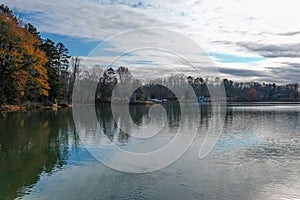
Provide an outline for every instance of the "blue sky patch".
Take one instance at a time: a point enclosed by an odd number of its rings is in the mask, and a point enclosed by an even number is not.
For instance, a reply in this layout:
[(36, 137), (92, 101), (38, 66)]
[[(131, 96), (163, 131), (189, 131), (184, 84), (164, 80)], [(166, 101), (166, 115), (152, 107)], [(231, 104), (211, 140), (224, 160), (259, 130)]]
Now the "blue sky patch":
[(60, 42), (64, 44), (69, 50), (70, 55), (75, 56), (86, 56), (101, 42), (99, 41), (93, 41), (86, 39), (79, 38), (68, 36), (50, 33), (41, 33), (41, 36), (44, 38), (48, 38), (50, 39), (56, 43)]
[(250, 63), (265, 60), (267, 60), (267, 58), (263, 57), (246, 57), (231, 55), (227, 54), (213, 53), (208, 53), (209, 56), (216, 58), (219, 62), (224, 63)]
[(145, 60), (131, 60), (133, 61), (128, 61), (127, 64), (134, 64), (145, 65), (143, 64), (152, 65), (156, 65), (153, 61)]
[(41, 16), (45, 16), (45, 13), (40, 11), (22, 11), (15, 9), (13, 9), (14, 13), (19, 17), (26, 22), (33, 23), (37, 21), (40, 21)]

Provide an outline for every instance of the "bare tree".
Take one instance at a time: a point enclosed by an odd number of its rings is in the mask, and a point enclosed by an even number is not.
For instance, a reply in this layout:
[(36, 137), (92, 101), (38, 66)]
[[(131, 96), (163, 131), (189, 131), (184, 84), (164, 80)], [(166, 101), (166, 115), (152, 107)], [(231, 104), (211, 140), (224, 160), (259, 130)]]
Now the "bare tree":
[(71, 75), (68, 88), (68, 102), (72, 102), (72, 94), (76, 77), (78, 77), (80, 68), (81, 59), (77, 56), (75, 57), (71, 57), (71, 61), (70, 59), (72, 69), (71, 74)]

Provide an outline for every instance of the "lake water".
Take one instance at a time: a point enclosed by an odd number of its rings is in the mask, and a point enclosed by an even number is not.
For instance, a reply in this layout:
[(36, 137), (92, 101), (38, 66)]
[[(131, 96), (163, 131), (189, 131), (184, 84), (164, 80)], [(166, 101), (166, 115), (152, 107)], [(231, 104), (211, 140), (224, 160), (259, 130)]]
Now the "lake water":
[[(135, 174), (120, 172), (107, 167), (92, 156), (82, 143), (74, 126), (72, 109), (33, 111), (25, 113), (6, 113), (0, 117), (0, 199), (129, 199), (273, 199), (300, 199), (300, 106), (291, 104), (269, 105), (256, 105), (241, 104), (228, 106), (226, 114), (223, 132), (214, 149), (205, 159), (198, 159), (198, 153), (202, 141), (200, 136), (196, 138), (187, 152), (179, 159), (168, 167), (151, 173)], [(101, 124), (101, 130), (106, 140), (113, 141), (122, 148), (139, 152), (145, 152), (161, 147), (173, 137), (173, 132), (176, 128), (180, 115), (179, 109), (173, 105), (166, 106), (168, 116), (167, 121), (168, 125), (164, 132), (160, 134), (151, 142), (138, 143), (135, 139), (125, 133), (114, 134), (114, 128), (116, 124), (112, 117), (110, 106), (97, 106), (98, 119)], [(147, 122), (148, 106), (130, 106), (130, 112), (133, 119), (139, 126)], [(211, 115), (209, 107), (201, 106), (201, 129), (206, 129)], [(102, 148), (102, 156), (114, 159), (115, 155), (108, 150)]]

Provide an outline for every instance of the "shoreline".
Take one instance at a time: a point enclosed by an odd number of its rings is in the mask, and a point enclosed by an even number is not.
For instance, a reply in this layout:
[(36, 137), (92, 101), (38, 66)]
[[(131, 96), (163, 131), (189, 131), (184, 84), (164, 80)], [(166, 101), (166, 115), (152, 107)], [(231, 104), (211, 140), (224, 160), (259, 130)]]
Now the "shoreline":
[(72, 107), (72, 105), (70, 104), (54, 104), (51, 106), (48, 105), (46, 106), (42, 104), (38, 103), (30, 103), (28, 104), (15, 105), (9, 104), (4, 104), (0, 106), (0, 111), (1, 113), (16, 112), (20, 111), (21, 112), (27, 112), (33, 110), (50, 109), (56, 109)]
[[(22, 112), (27, 112), (32, 110), (51, 109), (55, 110), (63, 108), (71, 108), (73, 104), (54, 104), (51, 106), (44, 106), (43, 104), (37, 103), (28, 103), (30, 104), (13, 105), (9, 104), (5, 104), (0, 106), (0, 112), (2, 113), (15, 112), (21, 111)], [(227, 106), (234, 106), (245, 105), (254, 106), (259, 105), (263, 106), (274, 105), (292, 105), (299, 104), (300, 106), (300, 101), (288, 101), (290, 102), (284, 101), (243, 101), (245, 102), (238, 101), (234, 102), (231, 101), (227, 102)], [(153, 105), (157, 103), (150, 101), (137, 101), (135, 102), (130, 102), (129, 105)], [(106, 101), (104, 102), (96, 102), (95, 105), (106, 104), (111, 104), (111, 102), (110, 101)], [(175, 102), (173, 102), (169, 102), (166, 104), (171, 104)], [(198, 104), (201, 105), (209, 105), (209, 103), (207, 104)]]

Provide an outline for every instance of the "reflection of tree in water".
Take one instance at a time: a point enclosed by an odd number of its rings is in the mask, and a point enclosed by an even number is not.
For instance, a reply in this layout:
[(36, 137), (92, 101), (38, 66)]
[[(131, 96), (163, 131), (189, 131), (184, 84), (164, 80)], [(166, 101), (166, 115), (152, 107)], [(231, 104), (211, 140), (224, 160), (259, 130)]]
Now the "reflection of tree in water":
[[(129, 135), (121, 130), (119, 132), (117, 131), (117, 124), (114, 120), (112, 115), (112, 111), (111, 108), (109, 104), (101, 104), (96, 106), (96, 114), (101, 127), (103, 130), (103, 134), (111, 141), (113, 141), (117, 139), (118, 142), (122, 143), (126, 143), (127, 140), (128, 142), (129, 136)], [(115, 135), (116, 132), (120, 133), (117, 135)]]
[[(116, 138), (119, 143), (126, 143), (130, 137), (130, 135), (122, 131), (123, 130), (118, 131), (118, 127), (117, 123), (119, 123), (113, 119), (111, 108), (109, 104), (99, 104), (96, 108), (96, 114), (104, 135), (111, 141), (116, 141)], [(143, 126), (144, 124), (142, 123), (148, 123), (150, 119), (148, 115), (149, 114), (149, 110), (151, 106), (137, 105), (131, 105), (133, 106), (129, 106), (129, 111), (131, 119), (132, 117), (133, 122), (137, 124), (139, 126)], [(179, 126), (180, 114), (180, 108), (179, 104), (166, 104), (162, 106), (164, 106), (166, 110), (167, 114), (167, 123), (166, 125), (170, 127)]]
[[(68, 157), (68, 145), (69, 141), (68, 133), (74, 126), (70, 110), (60, 110), (58, 111), (45, 111), (29, 113), (9, 113), (5, 116), (0, 118), (0, 199), (13, 199), (21, 195), (26, 187), (36, 183), (38, 180), (41, 173), (50, 173), (55, 169), (60, 168), (65, 164)], [(76, 137), (74, 139), (76, 142)]]

